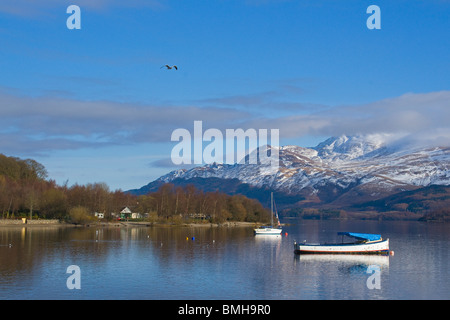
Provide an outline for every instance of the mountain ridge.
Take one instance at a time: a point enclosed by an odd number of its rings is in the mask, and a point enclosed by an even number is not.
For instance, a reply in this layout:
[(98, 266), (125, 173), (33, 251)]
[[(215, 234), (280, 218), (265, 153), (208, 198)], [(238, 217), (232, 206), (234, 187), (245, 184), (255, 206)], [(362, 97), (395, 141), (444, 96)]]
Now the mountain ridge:
[[(172, 183), (180, 185), (191, 183), (207, 191), (219, 190), (227, 193), (226, 186), (235, 192), (245, 190), (246, 195), (254, 193), (259, 195), (257, 199), (261, 201), (270, 190), (278, 193), (278, 197), (285, 198), (284, 207), (354, 208), (361, 204), (382, 199), (404, 191), (409, 191), (433, 185), (450, 186), (450, 146), (430, 147), (414, 147), (391, 142), (392, 136), (379, 134), (332, 137), (320, 143), (316, 147), (308, 148), (292, 145), (279, 147), (279, 168), (275, 171), (268, 164), (210, 164), (189, 169), (174, 170), (141, 188), (128, 191), (134, 194), (143, 194), (154, 190), (164, 183)], [(272, 146), (267, 146), (267, 150), (271, 150)], [(214, 178), (214, 182), (207, 180)]]

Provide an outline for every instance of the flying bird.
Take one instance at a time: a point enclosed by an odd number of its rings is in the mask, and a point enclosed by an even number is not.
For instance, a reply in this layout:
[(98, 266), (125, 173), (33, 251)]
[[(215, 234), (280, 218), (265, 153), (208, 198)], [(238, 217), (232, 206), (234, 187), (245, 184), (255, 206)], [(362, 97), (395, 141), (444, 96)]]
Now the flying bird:
[(166, 65), (165, 65), (160, 68), (165, 68), (169, 70), (173, 68), (176, 70), (178, 70), (178, 67), (175, 65), (172, 66)]

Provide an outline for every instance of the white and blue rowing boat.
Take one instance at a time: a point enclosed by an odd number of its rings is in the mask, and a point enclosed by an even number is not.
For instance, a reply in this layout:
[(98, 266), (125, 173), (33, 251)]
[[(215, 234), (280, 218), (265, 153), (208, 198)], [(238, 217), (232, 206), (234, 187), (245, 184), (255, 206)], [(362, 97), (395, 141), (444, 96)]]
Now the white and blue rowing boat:
[[(338, 235), (342, 235), (342, 243), (330, 244), (312, 244), (304, 243), (300, 244), (294, 241), (294, 253), (299, 254), (385, 254), (389, 254), (389, 239), (383, 240), (380, 234), (371, 234), (347, 232), (338, 232)], [(351, 237), (355, 241), (348, 243), (343, 243), (343, 236)]]

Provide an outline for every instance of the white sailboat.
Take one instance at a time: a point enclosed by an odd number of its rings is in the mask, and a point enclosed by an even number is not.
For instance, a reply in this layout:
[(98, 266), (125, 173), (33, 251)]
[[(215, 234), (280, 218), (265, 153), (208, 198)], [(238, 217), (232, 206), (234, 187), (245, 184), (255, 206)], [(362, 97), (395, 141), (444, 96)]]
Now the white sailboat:
[(271, 225), (266, 227), (261, 227), (254, 229), (255, 236), (256, 235), (280, 235), (282, 231), (281, 225), (279, 221), (277, 213), (275, 209), (275, 214), (277, 218), (278, 224), (277, 228), (273, 226), (273, 222), (274, 212), (273, 208), (274, 204), (273, 196), (273, 192), (271, 192)]

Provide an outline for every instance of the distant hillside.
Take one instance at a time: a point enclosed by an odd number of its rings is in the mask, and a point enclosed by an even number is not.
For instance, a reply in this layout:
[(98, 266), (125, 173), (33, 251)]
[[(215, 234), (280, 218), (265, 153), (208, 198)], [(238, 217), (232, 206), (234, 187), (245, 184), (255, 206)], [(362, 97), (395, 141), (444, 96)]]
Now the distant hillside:
[[(187, 179), (177, 178), (171, 181), (170, 183), (176, 186), (184, 187), (191, 185), (204, 192), (214, 192), (219, 191), (231, 195), (235, 195), (242, 194), (249, 198), (257, 200), (267, 207), (270, 202), (270, 194), (271, 190), (267, 187), (262, 188), (256, 187), (246, 183), (242, 183), (239, 179), (235, 179), (207, 178), (194, 177), (196, 178)], [(295, 204), (295, 203), (304, 199), (297, 195), (291, 195), (275, 191), (274, 196), (276, 200), (276, 204), (281, 208)], [(157, 180), (141, 188), (127, 191), (129, 193), (133, 195), (143, 195), (155, 192), (167, 182)]]
[(450, 186), (431, 185), (427, 187), (421, 188), (415, 190), (402, 192), (377, 200), (359, 204), (352, 206), (356, 209), (363, 210), (373, 210), (379, 212), (398, 212), (422, 214), (425, 216), (421, 220), (450, 220)]

